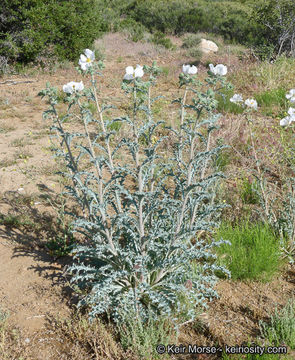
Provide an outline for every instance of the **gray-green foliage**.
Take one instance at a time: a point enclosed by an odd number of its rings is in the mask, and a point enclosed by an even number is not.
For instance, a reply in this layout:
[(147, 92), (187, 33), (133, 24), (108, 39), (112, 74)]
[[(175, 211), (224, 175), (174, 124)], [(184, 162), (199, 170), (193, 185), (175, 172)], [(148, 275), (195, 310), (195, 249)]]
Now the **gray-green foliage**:
[[(181, 106), (181, 125), (174, 129), (166, 127), (167, 136), (158, 136), (157, 129), (164, 124), (153, 116), (153, 104), (159, 97), (152, 97), (152, 92), (159, 70), (155, 65), (144, 67), (147, 80), (137, 79), (123, 82), (122, 87), (132, 104), (131, 111), (110, 121), (104, 117), (104, 112), (112, 107), (98, 102), (96, 77), (102, 68), (102, 63), (89, 68), (86, 73), (91, 76), (91, 87), (81, 92), (75, 92), (66, 98), (69, 105), (67, 114), (60, 118), (57, 113), (58, 91), (49, 85), (40, 94), (49, 98), (50, 106), (44, 117), (53, 120), (52, 128), (60, 142), (54, 153), (64, 159), (68, 169), (63, 175), (73, 181), (67, 192), (77, 204), (80, 214), (74, 215), (73, 229), (84, 237), (84, 241), (73, 251), (75, 262), (71, 268), (72, 280), (82, 291), (83, 296), (79, 304), (90, 306), (90, 316), (105, 313), (111, 314), (118, 321), (120, 312), (134, 311), (138, 320), (143, 321), (152, 314), (155, 319), (160, 315), (169, 316), (178, 323), (190, 321), (194, 318), (197, 305), (205, 305), (207, 300), (217, 295), (213, 287), (217, 278), (214, 273), (227, 270), (216, 265), (213, 248), (224, 241), (197, 239), (196, 234), (201, 231), (209, 233), (218, 225), (219, 213), (224, 206), (215, 203), (215, 186), (223, 174), (213, 172), (210, 159), (216, 156), (222, 147), (211, 147), (212, 132), (216, 127), (218, 115), (214, 114), (217, 104), (213, 88), (227, 86), (225, 79), (208, 72), (205, 91), (199, 90), (201, 84), (192, 76), (180, 74), (180, 85), (185, 88), (183, 98), (176, 100)], [(79, 120), (81, 127), (80, 131), (69, 130), (68, 120), (74, 117)], [(96, 113), (89, 111), (89, 105), (93, 101), (96, 105)], [(121, 129), (116, 132), (110, 124), (121, 123)], [(113, 141), (115, 133), (120, 140)], [(84, 162), (90, 165), (85, 169)]]
[(279, 311), (276, 309), (273, 315), (271, 315), (269, 323), (263, 322), (260, 323), (260, 327), (262, 336), (272, 345), (277, 346), (282, 345), (286, 345), (293, 349), (295, 348), (295, 308), (294, 299), (289, 300), (285, 307)]

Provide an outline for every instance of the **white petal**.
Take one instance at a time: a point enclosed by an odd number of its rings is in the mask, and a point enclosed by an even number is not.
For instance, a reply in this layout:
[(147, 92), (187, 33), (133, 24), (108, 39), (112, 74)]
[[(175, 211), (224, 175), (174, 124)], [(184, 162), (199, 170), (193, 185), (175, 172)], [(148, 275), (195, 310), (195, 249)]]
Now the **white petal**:
[(223, 76), (227, 74), (227, 68), (226, 66), (222, 64), (217, 64), (219, 65), (216, 65), (215, 69), (217, 74), (221, 76)]
[(246, 99), (245, 101), (245, 105), (246, 105), (251, 108), (257, 109), (257, 101), (254, 99)]
[(126, 74), (128, 73), (125, 74), (123, 79), (126, 80), (133, 80), (133, 75), (131, 74)]
[(83, 54), (81, 54), (80, 57), (79, 63), (82, 62), (86, 62), (87, 61), (87, 57)]
[(92, 60), (96, 59), (95, 58), (94, 52), (89, 49), (86, 49), (85, 51), (85, 55), (88, 56), (86, 57)]
[(126, 74), (129, 75), (133, 75), (134, 71), (134, 70), (133, 66), (130, 66), (126, 67)]
[(68, 83), (63, 86), (63, 91), (66, 93), (72, 94), (73, 92), (73, 87), (71, 83)]
[(88, 67), (86, 62), (85, 62), (80, 59), (79, 62), (79, 64), (81, 68), (83, 71), (87, 70)]
[(188, 73), (190, 66), (191, 65), (187, 65), (185, 63), (182, 67), (182, 71), (184, 74), (188, 74)]
[(234, 94), (233, 97), (230, 98), (230, 101), (234, 103), (242, 102), (243, 100), (242, 96), (239, 94)]
[(291, 116), (294, 116), (295, 114), (295, 108), (290, 107), (288, 110), (288, 114)]
[(193, 75), (197, 73), (198, 71), (197, 67), (193, 65), (193, 66), (190, 67), (188, 71), (188, 75), (189, 74)]
[(84, 85), (82, 81), (80, 82), (75, 84), (75, 90), (78, 91), (82, 91), (84, 89)]
[(209, 64), (209, 67), (210, 71), (216, 75), (216, 71), (214, 66), (212, 65), (214, 64)]
[(134, 70), (134, 75), (136, 78), (139, 77), (141, 78), (144, 74), (143, 67), (139, 65), (137, 65), (135, 71)]
[(288, 117), (290, 116), (286, 117), (280, 120), (280, 125), (282, 126), (286, 126), (290, 124), (290, 117)]

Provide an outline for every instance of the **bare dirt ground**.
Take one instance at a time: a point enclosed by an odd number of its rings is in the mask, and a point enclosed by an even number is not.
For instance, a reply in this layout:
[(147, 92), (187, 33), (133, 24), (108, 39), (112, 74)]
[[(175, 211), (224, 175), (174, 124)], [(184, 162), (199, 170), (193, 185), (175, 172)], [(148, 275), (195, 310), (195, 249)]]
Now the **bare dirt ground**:
[[(0, 216), (21, 214), (28, 221), (33, 221), (42, 225), (36, 234), (26, 230), (25, 225), (16, 228), (8, 224), (0, 226), (0, 310), (9, 312), (7, 323), (14, 337), (0, 355), (0, 360), (5, 359), (41, 360), (46, 359), (101, 359), (81, 351), (79, 355), (68, 357), (59, 349), (65, 340), (55, 333), (52, 319), (63, 318), (71, 318), (74, 299), (63, 273), (65, 262), (54, 259), (42, 245), (40, 238), (47, 236), (42, 227), (54, 220), (51, 208), (44, 199), (58, 193), (59, 185), (58, 177), (55, 173), (56, 165), (51, 156), (48, 139), (48, 124), (42, 120), (42, 113), (48, 106), (36, 94), (45, 87), (47, 81), (61, 89), (63, 84), (73, 80), (78, 82), (83, 78), (75, 72), (73, 65), (66, 68), (57, 68), (51, 75), (33, 70), (25, 75), (7, 75), (0, 79)], [(245, 283), (222, 281), (217, 286), (221, 297), (212, 303), (208, 312), (202, 316), (203, 330), (188, 327), (181, 335), (180, 342), (200, 343), (241, 344), (250, 338), (254, 339), (259, 333), (259, 320), (267, 319), (276, 306), (284, 305), (295, 292), (294, 271), (290, 268), (284, 275), (268, 284)], [(120, 83), (126, 66), (146, 63), (151, 64), (152, 60), (157, 60), (158, 64), (169, 68), (169, 75), (162, 77), (162, 89), (170, 100), (172, 91), (177, 96), (177, 81), (181, 66), (187, 59), (181, 51), (171, 52), (156, 48), (150, 44), (135, 44), (128, 41), (118, 34), (112, 34), (97, 42), (96, 46), (104, 46), (106, 55), (104, 75), (99, 84), (108, 98), (118, 103), (122, 97)], [(215, 55), (215, 63), (226, 59)]]

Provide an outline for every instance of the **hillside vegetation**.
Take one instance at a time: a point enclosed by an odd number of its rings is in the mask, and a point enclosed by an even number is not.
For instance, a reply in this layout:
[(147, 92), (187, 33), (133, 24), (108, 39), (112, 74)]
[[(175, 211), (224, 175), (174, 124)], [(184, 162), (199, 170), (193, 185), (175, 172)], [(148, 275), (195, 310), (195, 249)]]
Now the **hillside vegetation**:
[(71, 1), (61, 0), (27, 0), (23, 1), (15, 0), (2, 0), (0, 7), (1, 20), (0, 25), (0, 56), (7, 61), (28, 62), (41, 59), (44, 55), (55, 55), (59, 58), (73, 60), (84, 47), (89, 47), (93, 40), (105, 32), (127, 29), (132, 33), (132, 41), (142, 40), (146, 31), (154, 33), (156, 30), (162, 33), (180, 35), (186, 32), (207, 32), (220, 35), (229, 42), (240, 43), (254, 48), (259, 56), (263, 58), (268, 58), (284, 52), (294, 55), (295, 47), (295, 8), (292, 1), (286, 0), (198, 0), (98, 0), (75, 0)]

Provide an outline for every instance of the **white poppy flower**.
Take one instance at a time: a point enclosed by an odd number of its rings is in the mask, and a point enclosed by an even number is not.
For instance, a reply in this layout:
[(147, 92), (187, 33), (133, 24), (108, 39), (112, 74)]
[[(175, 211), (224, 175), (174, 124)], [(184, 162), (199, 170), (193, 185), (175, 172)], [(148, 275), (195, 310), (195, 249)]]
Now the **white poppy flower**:
[(294, 102), (295, 104), (295, 89), (291, 89), (287, 95), (286, 93), (286, 97), (289, 101), (293, 103)]
[(257, 101), (254, 99), (246, 99), (245, 101), (245, 105), (251, 108), (255, 108), (253, 109), (257, 110), (257, 105), (258, 107)]
[(227, 66), (226, 66), (222, 64), (217, 64), (214, 68), (213, 64), (209, 64), (210, 71), (215, 75), (218, 75), (223, 76), (227, 74)]
[(133, 80), (134, 78), (143, 77), (144, 74), (143, 67), (139, 65), (137, 65), (135, 69), (131, 66), (126, 67), (126, 72), (124, 76), (124, 80)]
[(280, 120), (280, 125), (282, 126), (286, 126), (290, 124), (290, 116), (288, 116)]
[(136, 78), (140, 77), (139, 78), (143, 77), (144, 74), (143, 67), (139, 65), (137, 65), (135, 70), (134, 71), (134, 77)]
[(84, 89), (84, 85), (82, 81), (80, 82), (75, 82), (73, 81), (68, 83), (64, 85), (63, 86), (63, 90), (65, 93), (72, 94), (77, 91), (82, 91)]
[(280, 125), (282, 126), (286, 126), (292, 124), (290, 123), (295, 121), (295, 115), (293, 116), (288, 116), (280, 120)]
[(238, 94), (234, 94), (233, 97), (230, 98), (230, 101), (234, 103), (238, 103), (243, 101), (242, 95)]
[(95, 59), (95, 57), (94, 52), (88, 49), (86, 49), (83, 54), (80, 55), (79, 64), (82, 70), (86, 70), (90, 67), (91, 67), (93, 62)]
[(187, 75), (193, 75), (197, 73), (198, 71), (197, 67), (193, 65), (194, 66), (186, 65), (184, 64), (182, 67), (182, 72)]

